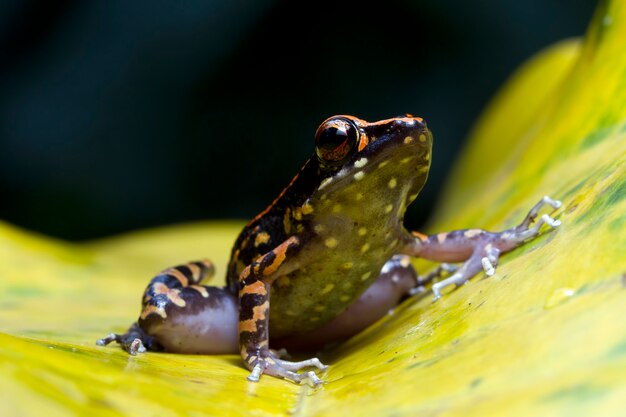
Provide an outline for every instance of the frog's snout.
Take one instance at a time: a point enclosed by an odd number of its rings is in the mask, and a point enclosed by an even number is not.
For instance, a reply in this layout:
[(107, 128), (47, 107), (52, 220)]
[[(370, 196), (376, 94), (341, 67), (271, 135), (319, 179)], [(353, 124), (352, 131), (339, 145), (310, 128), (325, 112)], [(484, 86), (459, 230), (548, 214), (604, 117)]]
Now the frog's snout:
[(412, 129), (420, 128), (424, 130), (424, 131), (428, 130), (426, 122), (423, 118), (419, 117), (415, 117), (410, 114), (404, 114), (406, 115), (399, 116), (393, 119), (393, 124), (398, 127)]

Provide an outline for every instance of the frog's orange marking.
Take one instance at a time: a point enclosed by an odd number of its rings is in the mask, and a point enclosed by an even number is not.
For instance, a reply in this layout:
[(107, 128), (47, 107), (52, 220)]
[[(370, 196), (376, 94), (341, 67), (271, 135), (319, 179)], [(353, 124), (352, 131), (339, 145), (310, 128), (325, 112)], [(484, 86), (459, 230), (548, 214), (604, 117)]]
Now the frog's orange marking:
[(270, 236), (269, 234), (265, 232), (260, 232), (262, 233), (257, 234), (255, 238), (254, 245), (256, 247), (261, 246), (259, 245), (265, 244), (270, 241)]
[(140, 316), (141, 319), (146, 319), (149, 315), (154, 314), (156, 314), (163, 318), (167, 318), (167, 315), (163, 308), (152, 305), (148, 305), (143, 308), (143, 309)]
[(180, 307), (184, 307), (186, 304), (185, 300), (180, 297), (180, 289), (172, 289), (162, 283), (158, 282), (154, 283), (152, 287), (155, 294), (162, 294), (166, 295), (169, 300), (174, 304)]
[(240, 321), (239, 326), (239, 332), (257, 332), (257, 322), (265, 320), (267, 317), (267, 312), (269, 309), (269, 302), (265, 301), (263, 304), (253, 307), (253, 316), (251, 319)]
[(213, 262), (208, 259), (204, 259), (198, 262), (202, 263), (206, 268), (210, 269), (213, 269), (214, 267), (214, 266)]
[(406, 114), (405, 117), (401, 117), (386, 119), (374, 122), (367, 122), (363, 120), (353, 116), (349, 115), (339, 115), (333, 116), (329, 119), (340, 117), (348, 119), (354, 122), (358, 127), (377, 126), (393, 123), (395, 121), (401, 121), (408, 124), (412, 124), (416, 121), (423, 124), (423, 118), (419, 117), (415, 117), (409, 114)]
[(361, 134), (359, 139), (358, 150), (359, 152), (363, 150), (369, 143), (369, 139), (367, 135), (363, 133), (364, 134)]
[(207, 290), (204, 286), (198, 285), (192, 285), (188, 288), (191, 288), (195, 290), (201, 294), (203, 298), (208, 298), (209, 296), (209, 294)]
[(239, 331), (240, 333), (245, 332), (255, 333), (257, 330), (256, 320), (251, 319), (247, 319), (249, 320), (240, 321), (239, 326)]
[(249, 264), (248, 266), (244, 268), (244, 269), (241, 273), (239, 279), (240, 282), (244, 280), (249, 277), (250, 273), (251, 266)]
[(189, 282), (188, 278), (180, 271), (174, 267), (175, 268), (170, 268), (164, 272), (166, 273), (164, 274), (171, 276), (175, 278), (180, 282), (183, 287), (187, 286)]
[(274, 253), (275, 257), (271, 264), (267, 265), (263, 271), (263, 275), (267, 276), (272, 274), (282, 265), (286, 258), (288, 249), (299, 243), (299, 240), (297, 236), (292, 236), (272, 251)]
[(190, 263), (186, 265), (189, 269), (191, 274), (191, 277), (193, 282), (197, 282), (200, 278), (201, 271), (200, 267), (194, 264), (194, 263)]
[(244, 286), (240, 291), (239, 295), (240, 297), (246, 294), (251, 294), (266, 295), (267, 291), (265, 285), (262, 281), (258, 280), (250, 284)]

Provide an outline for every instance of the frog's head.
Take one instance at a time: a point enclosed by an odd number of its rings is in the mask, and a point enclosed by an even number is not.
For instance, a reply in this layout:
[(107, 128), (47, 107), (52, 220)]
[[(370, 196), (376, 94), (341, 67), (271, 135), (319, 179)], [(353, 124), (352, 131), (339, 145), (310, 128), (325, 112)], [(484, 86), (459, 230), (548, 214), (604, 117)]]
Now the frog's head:
[(378, 218), (380, 228), (386, 228), (393, 224), (401, 223), (408, 205), (416, 198), (426, 181), (431, 161), (432, 135), (421, 118), (408, 115), (370, 123), (352, 116), (340, 115), (329, 118), (321, 124), (316, 133), (315, 161), (319, 172), (317, 189), (310, 196), (309, 203), (320, 208), (315, 216), (318, 221), (325, 217), (330, 223), (335, 218), (351, 219), (356, 225)]
[(401, 217), (407, 205), (414, 200), (426, 181), (431, 160), (432, 136), (422, 118), (407, 115), (370, 123), (352, 116), (340, 115), (325, 120), (318, 129), (315, 136), (317, 161), (324, 178), (321, 182), (318, 191), (323, 194), (334, 195), (335, 199), (347, 200), (349, 192), (358, 200), (369, 201), (376, 199), (388, 201), (384, 207), (400, 201)]

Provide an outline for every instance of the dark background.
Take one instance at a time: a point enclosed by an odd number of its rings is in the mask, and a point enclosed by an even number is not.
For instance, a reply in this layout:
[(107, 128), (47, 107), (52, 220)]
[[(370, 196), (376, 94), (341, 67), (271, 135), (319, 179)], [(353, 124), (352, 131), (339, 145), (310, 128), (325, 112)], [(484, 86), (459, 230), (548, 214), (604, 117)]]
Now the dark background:
[(591, 0), (520, 0), (478, 1), (454, 0), (389, 0), (372, 5), (362, 2), (320, 1), (311, 2), (259, 0), (255, 1), (23, 1), (0, 1), (0, 218), (40, 232), (69, 239), (87, 239), (155, 225), (210, 218), (249, 218), (266, 206), (297, 171), (313, 150), (313, 134), (319, 122), (331, 115), (346, 112), (372, 121), (408, 112), (426, 118), (435, 136), (434, 164), (429, 183), (406, 217), (408, 226), (417, 227), (426, 219), (460, 143), (490, 96), (525, 59), (556, 40), (583, 34), (596, 3)]

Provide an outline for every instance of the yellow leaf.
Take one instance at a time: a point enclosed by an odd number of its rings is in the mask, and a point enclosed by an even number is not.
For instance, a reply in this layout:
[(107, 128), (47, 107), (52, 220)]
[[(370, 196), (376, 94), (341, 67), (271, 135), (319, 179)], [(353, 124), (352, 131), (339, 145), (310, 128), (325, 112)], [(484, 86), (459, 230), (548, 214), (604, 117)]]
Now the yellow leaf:
[(84, 415), (286, 415), (479, 415), (619, 415), (626, 408), (626, 225), (626, 3), (615, 1), (601, 3), (584, 41), (568, 40), (544, 51), (523, 66), (497, 96), (477, 124), (463, 156), (454, 171), (429, 232), (468, 227), (484, 227), (496, 230), (514, 225), (544, 193), (565, 202), (559, 216), (562, 226), (504, 257), (494, 277), (478, 277), (432, 304), (429, 294), (415, 297), (402, 304), (394, 313), (325, 356), (331, 366), (324, 385), (315, 389), (265, 377), (257, 384), (246, 382), (247, 373), (236, 356), (198, 356), (151, 353), (131, 357), (116, 347), (96, 347), (93, 341), (110, 331), (123, 331), (138, 315), (141, 292), (150, 276), (166, 266), (210, 255), (222, 273), (241, 223), (205, 223), (143, 232), (78, 246), (31, 234), (0, 223), (0, 402), (3, 416)]

